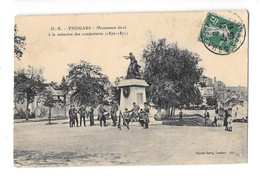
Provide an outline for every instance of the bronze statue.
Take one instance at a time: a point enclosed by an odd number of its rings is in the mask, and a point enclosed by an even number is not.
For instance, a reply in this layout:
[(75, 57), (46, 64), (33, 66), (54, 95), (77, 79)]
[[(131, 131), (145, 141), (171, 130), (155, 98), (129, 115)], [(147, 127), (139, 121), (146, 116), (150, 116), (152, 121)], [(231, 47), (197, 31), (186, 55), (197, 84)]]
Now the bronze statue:
[(125, 59), (130, 59), (130, 64), (128, 68), (127, 73), (126, 79), (141, 79), (141, 77), (140, 70), (139, 70), (141, 66), (139, 64), (138, 66), (137, 60), (136, 60), (134, 55), (133, 55), (130, 51), (129, 56), (124, 56)]

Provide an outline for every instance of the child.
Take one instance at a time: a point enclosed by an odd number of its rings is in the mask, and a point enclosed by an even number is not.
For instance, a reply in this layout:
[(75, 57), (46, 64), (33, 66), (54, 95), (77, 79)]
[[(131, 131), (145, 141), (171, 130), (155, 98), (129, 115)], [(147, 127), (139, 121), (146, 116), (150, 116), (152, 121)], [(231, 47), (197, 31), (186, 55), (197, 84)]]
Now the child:
[(230, 115), (227, 120), (228, 125), (227, 123), (227, 125), (228, 131), (232, 132), (232, 117)]

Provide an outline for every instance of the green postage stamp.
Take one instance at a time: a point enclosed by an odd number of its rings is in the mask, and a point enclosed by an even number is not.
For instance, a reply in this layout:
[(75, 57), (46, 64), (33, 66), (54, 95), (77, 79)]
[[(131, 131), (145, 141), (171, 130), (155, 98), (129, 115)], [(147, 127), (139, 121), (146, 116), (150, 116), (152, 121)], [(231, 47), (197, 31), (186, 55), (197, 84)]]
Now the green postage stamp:
[[(209, 12), (202, 26), (202, 28), (198, 40), (203, 43), (206, 48), (210, 51), (216, 54), (221, 55), (225, 55), (229, 54), (238, 50), (243, 43), (245, 39), (245, 34), (246, 34), (244, 25), (242, 21), (243, 20), (238, 20), (227, 19), (216, 14), (211, 12)], [(237, 19), (241, 19), (236, 14), (230, 12), (231, 16), (235, 16)]]

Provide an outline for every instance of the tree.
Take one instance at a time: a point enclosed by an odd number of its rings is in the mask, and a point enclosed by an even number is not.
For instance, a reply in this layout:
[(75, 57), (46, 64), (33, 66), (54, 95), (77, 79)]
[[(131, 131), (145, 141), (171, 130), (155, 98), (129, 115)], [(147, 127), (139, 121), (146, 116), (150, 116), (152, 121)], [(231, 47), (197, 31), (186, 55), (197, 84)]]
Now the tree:
[(215, 97), (207, 97), (206, 102), (207, 100), (207, 105), (210, 106), (217, 106), (217, 101)]
[(59, 87), (57, 82), (52, 81), (48, 84), (51, 86), (55, 89), (58, 89)]
[(18, 33), (17, 25), (15, 25), (14, 28), (14, 52), (15, 56), (19, 61), (23, 55), (23, 51), (27, 48), (25, 48), (26, 44), (26, 37), (24, 36), (19, 36)]
[(71, 92), (71, 100), (79, 105), (86, 105), (84, 106), (92, 105), (96, 106), (102, 102), (109, 95), (108, 91), (111, 85), (109, 81), (107, 76), (101, 73), (101, 68), (98, 66), (92, 65), (89, 63), (85, 61), (80, 61), (80, 64), (69, 64), (70, 70), (68, 75), (67, 76), (68, 85), (69, 85)]
[[(148, 100), (152, 102), (158, 106), (158, 112), (160, 112), (161, 108), (165, 108), (168, 112), (169, 115), (174, 113), (174, 109), (186, 105), (188, 105), (196, 100), (200, 95), (200, 94), (195, 85), (199, 81), (199, 77), (201, 76), (203, 69), (198, 67), (198, 62), (201, 60), (198, 54), (189, 51), (185, 49), (180, 49), (176, 43), (168, 44), (166, 43), (166, 39), (160, 39), (157, 41), (152, 40), (146, 47), (143, 51), (143, 55), (142, 59), (145, 63), (143, 75), (144, 78), (149, 85), (148, 90)], [(160, 113), (158, 115), (160, 118)]]
[(191, 104), (192, 103), (194, 105), (198, 106), (197, 107), (203, 103), (203, 97), (202, 97), (200, 92), (198, 88), (195, 88), (195, 91), (193, 95), (191, 96), (193, 96)]
[(49, 108), (49, 115), (48, 113), (49, 124), (51, 124), (51, 111), (53, 107), (54, 107), (56, 102), (53, 98), (51, 91), (46, 90), (45, 92), (44, 105), (45, 106)]
[(121, 77), (117, 77), (114, 83), (114, 86), (111, 87), (112, 91), (112, 93), (113, 101), (118, 103), (119, 105), (120, 103), (120, 88), (118, 86), (121, 80), (125, 79), (124, 78), (122, 75)]
[(68, 93), (69, 89), (69, 86), (67, 82), (65, 77), (63, 76), (61, 81), (60, 88), (63, 92)]
[(33, 102), (36, 95), (44, 91), (45, 87), (44, 80), (42, 74), (43, 74), (43, 70), (41, 69), (36, 69), (31, 66), (29, 66), (27, 70), (21, 69), (23, 70), (19, 70), (14, 73), (14, 99), (15, 103), (18, 102), (24, 102), (22, 101), (26, 100), (26, 120), (30, 119), (29, 118), (29, 104)]
[(63, 91), (64, 95), (64, 107), (65, 115), (66, 117), (66, 112), (67, 112), (66, 108), (67, 102), (67, 95), (69, 91), (69, 86), (65, 77), (63, 75), (62, 80), (60, 85), (60, 89)]

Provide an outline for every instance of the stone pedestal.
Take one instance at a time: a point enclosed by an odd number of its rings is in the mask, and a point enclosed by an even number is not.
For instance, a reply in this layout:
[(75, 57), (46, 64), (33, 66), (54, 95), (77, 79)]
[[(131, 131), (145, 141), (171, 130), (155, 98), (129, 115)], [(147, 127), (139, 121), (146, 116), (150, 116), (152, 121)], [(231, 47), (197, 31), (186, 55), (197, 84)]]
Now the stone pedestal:
[(120, 110), (123, 111), (124, 111), (126, 107), (129, 111), (130, 110), (133, 108), (133, 102), (134, 102), (140, 106), (140, 108), (143, 108), (144, 106), (144, 102), (146, 102), (146, 93), (145, 88), (149, 85), (144, 81), (146, 80), (138, 79), (125, 79), (120, 82), (119, 86), (121, 90), (120, 99)]

